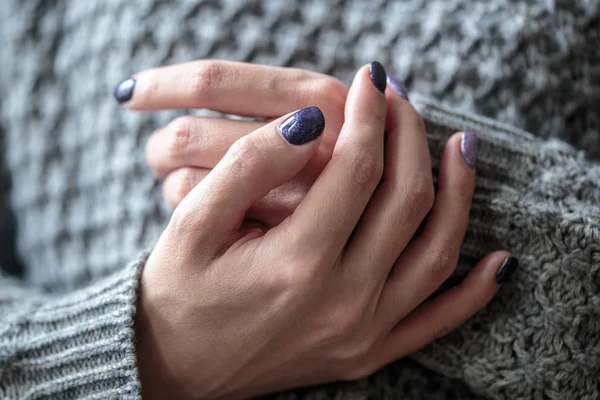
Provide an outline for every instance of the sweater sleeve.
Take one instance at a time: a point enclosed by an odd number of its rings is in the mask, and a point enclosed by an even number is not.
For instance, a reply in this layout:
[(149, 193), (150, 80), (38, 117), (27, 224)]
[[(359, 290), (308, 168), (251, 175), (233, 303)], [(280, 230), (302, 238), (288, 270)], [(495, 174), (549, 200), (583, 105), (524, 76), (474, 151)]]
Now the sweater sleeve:
[(464, 381), (476, 393), (491, 399), (521, 398), (550, 399), (596, 399), (600, 389), (600, 229), (600, 164), (586, 159), (585, 154), (558, 140), (543, 140), (521, 130), (484, 118), (458, 113), (426, 98), (415, 96), (410, 98), (426, 121), (434, 171), (438, 168), (441, 153), (448, 136), (454, 132), (469, 129), (477, 131), (480, 140), (475, 191), (468, 230), (461, 251), (461, 260), (455, 274), (456, 279), (464, 275), (480, 257), (493, 250), (507, 249), (520, 259), (520, 267), (489, 305), (455, 332), (411, 356), (421, 364), (445, 376)]
[(103, 398), (133, 399), (140, 397), (140, 387), (137, 375), (133, 327), (139, 274), (146, 258), (145, 253), (120, 270), (106, 278), (80, 290), (61, 296), (50, 296), (28, 288), (16, 279), (0, 275), (0, 399), (72, 398)]

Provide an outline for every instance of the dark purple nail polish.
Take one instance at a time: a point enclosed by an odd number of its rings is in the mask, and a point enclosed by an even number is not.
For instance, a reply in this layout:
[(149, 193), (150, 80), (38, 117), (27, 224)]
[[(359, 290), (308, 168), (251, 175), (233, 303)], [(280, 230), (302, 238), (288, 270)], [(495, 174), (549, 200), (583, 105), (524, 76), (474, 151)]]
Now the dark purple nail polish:
[(278, 130), (283, 137), (292, 145), (301, 145), (311, 141), (321, 135), (325, 127), (325, 119), (319, 107), (311, 106), (298, 111), (285, 120), (278, 126)]
[(461, 139), (461, 152), (464, 160), (469, 167), (474, 168), (476, 167), (477, 156), (479, 141), (476, 133), (472, 131), (465, 131)]
[(495, 279), (498, 285), (499, 284), (505, 283), (508, 279), (514, 272), (518, 268), (519, 262), (517, 258), (511, 256), (506, 258), (503, 263), (498, 270)]
[(131, 78), (123, 81), (116, 86), (114, 93), (114, 97), (119, 103), (123, 103), (128, 101), (132, 98), (136, 82), (137, 81)]
[(385, 69), (379, 62), (375, 61), (370, 64), (369, 70), (370, 72), (370, 77), (373, 83), (378, 90), (383, 93), (385, 92), (387, 80), (387, 75)]
[(404, 82), (390, 75), (387, 78), (387, 82), (396, 94), (408, 101), (409, 100), (408, 96), (408, 92)]

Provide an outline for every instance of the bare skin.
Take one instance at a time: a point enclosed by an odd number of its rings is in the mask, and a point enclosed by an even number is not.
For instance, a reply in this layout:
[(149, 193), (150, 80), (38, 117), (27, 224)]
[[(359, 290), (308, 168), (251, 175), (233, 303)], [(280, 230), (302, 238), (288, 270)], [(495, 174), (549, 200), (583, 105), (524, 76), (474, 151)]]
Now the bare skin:
[[(370, 81), (368, 67), (360, 68), (343, 102), (343, 112), (326, 99), (329, 108), (322, 106), (327, 128), (319, 138), (298, 147), (288, 144), (276, 129), (290, 111), (307, 106), (306, 101), (319, 98), (317, 88), (278, 96), (291, 72), (316, 81), (323, 78), (281, 68), (254, 76), (245, 63), (198, 62), (138, 73), (135, 94), (126, 107), (142, 110), (201, 107), (225, 112), (270, 118), (285, 115), (267, 123), (237, 122), (235, 126), (224, 120), (190, 123), (182, 146), (169, 146), (174, 130), (168, 127), (156, 133), (146, 149), (150, 164), (159, 177), (166, 177), (165, 194), (177, 209), (143, 270), (137, 327), (139, 368), (145, 398), (243, 398), (285, 389), (339, 380), (356, 380), (452, 331), (489, 302), (499, 288), (494, 276), (509, 252), (498, 251), (484, 257), (462, 283), (439, 296), (425, 301), (454, 270), (467, 225), (476, 172), (463, 161), (460, 151), (460, 132), (449, 140), (441, 162), (438, 194), (434, 200), (429, 151), (422, 121), (407, 101), (388, 88), (382, 95)], [(188, 181), (189, 189), (169, 190), (183, 170), (199, 172)], [(413, 239), (415, 232), (428, 213), (423, 231)], [(194, 85), (180, 82), (195, 73)], [(233, 102), (225, 94), (237, 93)], [(197, 82), (212, 78), (205, 86)]]

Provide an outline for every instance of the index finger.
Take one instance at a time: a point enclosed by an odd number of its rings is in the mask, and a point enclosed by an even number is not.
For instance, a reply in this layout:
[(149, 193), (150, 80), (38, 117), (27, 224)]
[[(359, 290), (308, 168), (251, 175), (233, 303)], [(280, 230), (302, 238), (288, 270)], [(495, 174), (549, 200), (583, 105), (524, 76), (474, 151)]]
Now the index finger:
[(115, 90), (115, 97), (128, 109), (150, 111), (172, 109), (193, 109), (204, 108), (224, 113), (257, 117), (278, 117), (296, 109), (319, 103), (319, 94), (326, 93), (329, 99), (333, 96), (340, 96), (344, 102), (347, 91), (346, 85), (332, 77), (314, 72), (293, 68), (276, 67), (247, 63), (217, 60), (201, 60), (191, 62), (154, 68), (143, 71), (120, 83)]
[[(386, 114), (386, 99), (384, 94), (386, 74), (381, 64), (374, 62), (369, 68), (363, 67), (357, 73), (350, 89), (346, 105), (346, 121), (343, 126), (331, 160), (290, 218), (283, 223), (289, 234), (294, 247), (301, 250), (328, 248), (325, 256), (336, 258), (354, 229), (381, 177), (383, 166), (384, 129)], [(270, 234), (278, 228), (266, 233)]]

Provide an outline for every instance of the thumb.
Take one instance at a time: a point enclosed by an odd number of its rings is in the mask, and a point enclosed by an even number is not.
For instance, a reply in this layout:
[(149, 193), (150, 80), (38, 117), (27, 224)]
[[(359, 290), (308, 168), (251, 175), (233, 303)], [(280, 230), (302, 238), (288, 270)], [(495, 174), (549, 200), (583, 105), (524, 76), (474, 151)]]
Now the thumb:
[(247, 211), (254, 202), (263, 197), (271, 190), (290, 180), (300, 172), (317, 150), (320, 136), (325, 126), (324, 116), (319, 108), (312, 106), (273, 121), (248, 135), (237, 140), (222, 159), (203, 181), (198, 184), (180, 204), (172, 217), (187, 226), (192, 224), (201, 228), (200, 236), (209, 235), (214, 238), (229, 235), (238, 231)]

